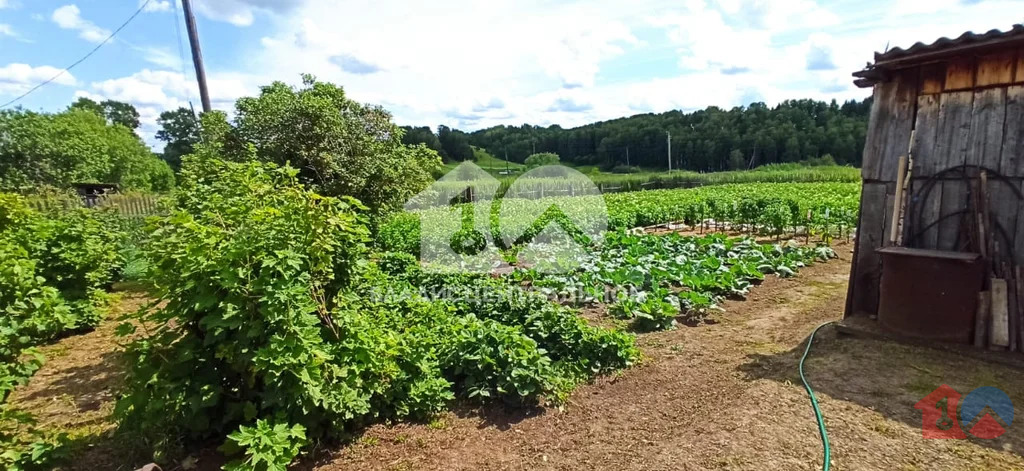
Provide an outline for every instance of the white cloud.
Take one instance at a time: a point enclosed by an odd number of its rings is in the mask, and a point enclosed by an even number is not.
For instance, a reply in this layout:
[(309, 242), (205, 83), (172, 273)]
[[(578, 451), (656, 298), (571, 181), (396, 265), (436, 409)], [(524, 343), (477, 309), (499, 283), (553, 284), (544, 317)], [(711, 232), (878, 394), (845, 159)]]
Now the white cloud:
[[(12, 63), (0, 68), (0, 94), (12, 94), (23, 93), (38, 84), (51, 79), (59, 74), (62, 69), (50, 66), (39, 66), (35, 67), (21, 63)], [(76, 79), (71, 73), (65, 72), (51, 82), (61, 85), (72, 86), (76, 84)]]
[[(252, 24), (256, 13), (260, 11), (271, 13), (286, 13), (303, 4), (306, 0), (196, 0), (194, 4), (197, 11), (210, 19), (230, 23), (236, 26), (248, 26)], [(341, 9), (337, 4), (332, 2), (334, 9), (334, 15), (338, 15)]]
[(75, 4), (70, 4), (58, 8), (54, 11), (51, 18), (61, 28), (74, 30), (78, 31), (81, 38), (91, 42), (98, 43), (103, 41), (111, 34), (110, 31), (100, 27), (89, 21), (82, 18), (79, 8)]
[(144, 60), (158, 66), (171, 69), (180, 69), (182, 65), (182, 61), (180, 56), (172, 52), (166, 48), (155, 46), (138, 46), (133, 48), (143, 54)]
[[(179, 72), (145, 69), (129, 76), (93, 82), (87, 88), (76, 91), (75, 96), (83, 96), (100, 100), (109, 99), (132, 103), (140, 113), (140, 123), (139, 134), (148, 143), (156, 149), (162, 148), (162, 143), (157, 142), (154, 136), (158, 128), (156, 121), (161, 112), (182, 107), (189, 107), (192, 101), (198, 106), (199, 99), (198, 88), (195, 81)], [(209, 76), (208, 83), (214, 108), (232, 111), (234, 102), (240, 97), (257, 93), (259, 87), (254, 83), (250, 83), (251, 77), (230, 73), (216, 73)]]
[(10, 0), (0, 0), (0, 9), (11, 8), (12, 8), (19, 6)]
[(0, 23), (0, 39), (5, 37), (13, 39), (22, 42), (26, 43), (30, 43), (34, 41), (32, 41), (26, 38), (16, 31), (8, 24)]
[[(164, 12), (171, 11), (172, 6), (170, 2), (173, 0), (151, 0), (146, 5), (143, 11), (148, 12)], [(139, 0), (139, 5), (143, 5), (147, 0)]]
[[(644, 112), (701, 109), (711, 105), (727, 108), (760, 100), (772, 105), (789, 98), (848, 99), (865, 97), (871, 92), (853, 87), (850, 73), (864, 66), (887, 43), (907, 47), (918, 41), (929, 42), (942, 35), (954, 37), (968, 29), (983, 31), (991, 28), (1014, 4), (1007, 0), (990, 0), (966, 7), (960, 0), (943, 0), (946, 10), (920, 11), (911, 23), (891, 9), (914, 7), (906, 0), (894, 7), (881, 0), (866, 0), (855, 6), (800, 0), (781, 2), (762, 0), (633, 0), (569, 0), (555, 4), (547, 0), (446, 0), (410, 16), (406, 0), (380, 0), (360, 6), (358, 15), (340, 15), (337, 3), (325, 0), (194, 0), (198, 15), (244, 27), (258, 22), (263, 38), (230, 49), (232, 55), (246, 58), (240, 67), (206, 61), (215, 108), (230, 110), (236, 97), (258, 94), (259, 87), (277, 79), (296, 84), (304, 71), (345, 87), (348, 96), (359, 101), (380, 104), (392, 111), (400, 124), (430, 125), (447, 124), (470, 130), (498, 124), (577, 125)], [(139, 47), (147, 61), (167, 70), (143, 70), (129, 76), (94, 82), (80, 92), (134, 103), (142, 115), (143, 133), (151, 143), (158, 112), (199, 101), (193, 79), (181, 75), (177, 58), (165, 49)]]

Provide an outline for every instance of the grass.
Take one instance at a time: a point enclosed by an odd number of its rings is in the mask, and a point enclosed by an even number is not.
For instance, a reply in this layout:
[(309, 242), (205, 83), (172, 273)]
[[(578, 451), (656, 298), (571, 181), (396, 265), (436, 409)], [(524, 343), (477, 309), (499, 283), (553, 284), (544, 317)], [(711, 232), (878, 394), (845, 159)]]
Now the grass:
[(480, 148), (474, 147), (473, 150), (477, 165), (487, 170), (494, 170), (503, 171), (507, 168), (513, 170), (522, 170), (526, 166), (520, 163), (512, 162), (493, 156), (485, 150)]
[[(748, 170), (702, 173), (690, 171), (654, 172), (655, 171), (627, 174), (602, 172), (595, 166), (575, 167), (604, 192), (621, 192), (671, 188), (706, 186), (741, 183), (765, 183), (860, 182), (860, 170), (854, 167), (840, 166), (803, 166), (796, 164), (775, 164)], [(505, 161), (494, 157), (482, 150), (476, 149), (479, 160), (475, 163), (501, 181), (500, 195), (504, 192), (519, 175), (502, 175), (505, 170)], [(560, 188), (565, 185), (562, 179), (530, 178), (534, 185), (556, 188)], [(508, 163), (508, 168), (517, 173), (525, 172), (525, 165), (514, 163)], [(458, 163), (454, 162), (445, 164), (445, 172), (454, 169)], [(545, 180), (551, 180), (549, 185)]]

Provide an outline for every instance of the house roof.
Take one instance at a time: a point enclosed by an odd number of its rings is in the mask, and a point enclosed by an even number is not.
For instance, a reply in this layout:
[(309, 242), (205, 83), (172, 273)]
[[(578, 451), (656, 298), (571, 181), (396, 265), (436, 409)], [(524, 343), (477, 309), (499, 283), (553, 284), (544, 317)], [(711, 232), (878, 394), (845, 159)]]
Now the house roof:
[(893, 70), (942, 59), (957, 55), (961, 55), (1014, 45), (1024, 46), (1024, 24), (1014, 24), (1007, 32), (996, 29), (980, 34), (968, 31), (953, 39), (942, 37), (928, 44), (918, 42), (908, 48), (895, 47), (884, 52), (876, 52), (874, 56), (875, 62), (864, 69), (853, 73), (858, 79), (853, 82), (859, 86), (870, 86), (884, 77), (887, 70)]

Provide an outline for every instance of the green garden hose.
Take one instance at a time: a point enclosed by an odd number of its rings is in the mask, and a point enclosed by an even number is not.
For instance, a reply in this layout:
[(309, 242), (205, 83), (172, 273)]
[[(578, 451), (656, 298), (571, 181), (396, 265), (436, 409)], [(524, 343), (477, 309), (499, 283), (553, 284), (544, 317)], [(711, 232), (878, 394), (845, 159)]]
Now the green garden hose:
[(804, 374), (804, 363), (810, 350), (815, 335), (821, 328), (834, 322), (826, 322), (814, 329), (808, 338), (807, 345), (799, 363), (799, 371), (800, 377), (806, 390), (809, 395), (817, 421), (821, 439), (823, 444), (824, 453), (823, 464), (823, 471), (829, 471), (831, 458), (829, 441), (822, 414), (815, 395)]

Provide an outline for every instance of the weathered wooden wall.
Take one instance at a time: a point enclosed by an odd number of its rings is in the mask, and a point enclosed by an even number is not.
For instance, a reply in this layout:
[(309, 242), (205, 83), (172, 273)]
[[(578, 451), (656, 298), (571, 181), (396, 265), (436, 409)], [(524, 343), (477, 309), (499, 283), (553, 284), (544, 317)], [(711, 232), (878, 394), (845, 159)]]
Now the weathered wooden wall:
[[(964, 57), (892, 72), (889, 80), (875, 85), (862, 169), (863, 186), (859, 226), (846, 315), (869, 315), (877, 312), (882, 261), (875, 251), (888, 243), (899, 158), (907, 153), (912, 130), (914, 163), (908, 195), (916, 198), (908, 203), (907, 218), (919, 216), (920, 225), (905, 224), (903, 236), (909, 246), (953, 251), (959, 242), (960, 217), (942, 217), (967, 208), (969, 185), (963, 180), (933, 178), (944, 169), (965, 164), (980, 165), (1006, 177), (1006, 181), (990, 179), (990, 203), (995, 221), (1009, 240), (1017, 264), (1024, 264), (1024, 201), (1019, 201), (1011, 186), (1024, 192), (1024, 50), (1012, 49), (975, 57)], [(936, 180), (928, 193), (922, 192), (929, 180)]]

